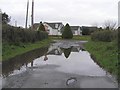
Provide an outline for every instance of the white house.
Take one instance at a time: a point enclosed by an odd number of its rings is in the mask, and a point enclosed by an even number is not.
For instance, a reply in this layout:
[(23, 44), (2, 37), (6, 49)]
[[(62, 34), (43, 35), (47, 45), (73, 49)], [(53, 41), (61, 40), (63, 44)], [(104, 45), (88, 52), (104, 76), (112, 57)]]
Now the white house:
[[(45, 28), (46, 32), (48, 32), (49, 35), (62, 35), (62, 33), (64, 30), (64, 24), (63, 26), (62, 22), (55, 22), (57, 23), (53, 22), (53, 23), (44, 22), (43, 24)], [(70, 26), (70, 27), (72, 31), (73, 35), (82, 35), (82, 31), (80, 27), (81, 26)], [(33, 27), (34, 27), (34, 30), (38, 30), (40, 23), (35, 23)]]
[(43, 25), (45, 26), (45, 30), (50, 34), (48, 35), (61, 35), (61, 31), (64, 27), (64, 26), (61, 22), (53, 23), (44, 22)]
[[(49, 35), (62, 35), (62, 33), (61, 32), (64, 27), (64, 26), (61, 22), (53, 23), (44, 22), (43, 24), (45, 27), (46, 33), (47, 31)], [(34, 25), (33, 24), (34, 30), (38, 30), (40, 23), (36, 23)]]
[(70, 27), (72, 31), (73, 35), (82, 35), (82, 31), (80, 27), (81, 26), (70, 26)]

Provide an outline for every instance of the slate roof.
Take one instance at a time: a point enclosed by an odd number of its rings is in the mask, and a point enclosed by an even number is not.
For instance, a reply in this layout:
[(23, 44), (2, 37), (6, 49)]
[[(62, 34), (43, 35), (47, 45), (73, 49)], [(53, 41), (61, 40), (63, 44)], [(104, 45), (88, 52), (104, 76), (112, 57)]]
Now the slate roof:
[[(65, 26), (62, 24), (62, 22), (53, 23), (43, 22), (47, 24), (54, 29), (58, 29), (60, 25), (61, 25)], [(35, 23), (33, 26), (36, 31), (38, 27), (39, 27), (40, 23)], [(56, 24), (58, 24), (58, 28), (55, 27)]]
[(38, 28), (40, 23), (35, 23), (33, 26), (36, 31), (37, 29)]
[(80, 28), (88, 28), (90, 30), (96, 30), (98, 28), (94, 26), (89, 27), (91, 26), (83, 26)]
[[(61, 24), (63, 25), (62, 22), (52, 23), (44, 22), (54, 29), (58, 29)], [(55, 27), (56, 24), (58, 24), (58, 28)]]
[(77, 29), (81, 26), (70, 26), (71, 30), (79, 30)]

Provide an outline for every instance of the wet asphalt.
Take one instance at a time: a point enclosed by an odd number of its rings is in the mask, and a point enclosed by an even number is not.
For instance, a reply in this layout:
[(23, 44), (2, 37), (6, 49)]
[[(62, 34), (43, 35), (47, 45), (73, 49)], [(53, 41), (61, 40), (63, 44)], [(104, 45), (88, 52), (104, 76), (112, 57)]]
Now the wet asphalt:
[(35, 59), (33, 65), (29, 64), (26, 68), (25, 66), (23, 72), (16, 74), (11, 75), (5, 78), (4, 77), (2, 81), (3, 85), (3, 88), (116, 88), (118, 87), (117, 82), (113, 77), (112, 75), (111, 75), (94, 62), (90, 56), (90, 53), (86, 51), (79, 50), (78, 53), (74, 48), (74, 52), (71, 52), (70, 56), (67, 58), (65, 58), (64, 53), (62, 53), (59, 55), (54, 55), (50, 53), (53, 50), (60, 50), (57, 48), (68, 48), (72, 46), (77, 47), (77, 50), (81, 48), (83, 48), (83, 44), (87, 42), (83, 41), (63, 41), (59, 40), (61, 41), (54, 41), (57, 43), (54, 43), (50, 46), (46, 55), (47, 55), (47, 59), (45, 62), (44, 59), (45, 56), (40, 57)]

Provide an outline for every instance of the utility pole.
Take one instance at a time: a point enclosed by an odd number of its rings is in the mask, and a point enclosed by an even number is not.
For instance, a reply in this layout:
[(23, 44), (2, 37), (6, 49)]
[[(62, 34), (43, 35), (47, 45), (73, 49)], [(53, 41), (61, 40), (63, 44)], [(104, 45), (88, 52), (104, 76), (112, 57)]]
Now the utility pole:
[(26, 17), (26, 21), (25, 28), (27, 29), (28, 18), (28, 14), (29, 4), (29, 0), (27, 2), (27, 6)]
[(31, 28), (33, 31), (34, 27), (33, 25), (34, 23), (34, 0), (32, 0), (32, 9), (31, 22)]

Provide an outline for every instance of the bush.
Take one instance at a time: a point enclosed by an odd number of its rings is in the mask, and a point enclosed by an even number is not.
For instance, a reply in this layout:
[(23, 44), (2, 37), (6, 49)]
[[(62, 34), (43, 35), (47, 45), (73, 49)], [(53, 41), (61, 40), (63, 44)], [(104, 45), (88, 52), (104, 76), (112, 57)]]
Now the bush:
[(27, 30), (17, 27), (10, 26), (8, 25), (4, 25), (3, 27), (2, 34), (2, 38), (3, 42), (15, 43), (13, 44), (17, 43), (16, 44), (23, 42), (21, 43), (26, 43), (30, 42), (33, 43), (37, 41), (40, 41), (44, 39), (48, 38), (48, 34), (45, 32), (41, 31), (37, 31)]
[(115, 39), (117, 38), (117, 31), (103, 30), (105, 31), (99, 31), (95, 32), (91, 35), (91, 39), (94, 41), (101, 41), (110, 42)]
[(66, 24), (64, 28), (64, 30), (62, 34), (62, 38), (65, 39), (72, 39), (73, 38), (73, 34), (69, 25), (70, 24)]

